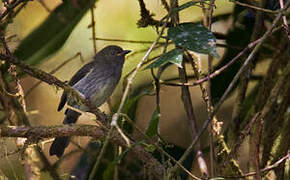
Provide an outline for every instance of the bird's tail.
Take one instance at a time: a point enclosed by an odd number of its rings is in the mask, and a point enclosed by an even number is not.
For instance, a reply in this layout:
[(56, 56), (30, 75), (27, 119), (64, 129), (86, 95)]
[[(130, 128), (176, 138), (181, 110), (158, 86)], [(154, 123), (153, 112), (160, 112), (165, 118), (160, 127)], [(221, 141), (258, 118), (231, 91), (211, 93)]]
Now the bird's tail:
[[(59, 159), (63, 154), (64, 152), (66, 147), (69, 145), (70, 137), (68, 136), (65, 136), (61, 137), (56, 137), (51, 146), (49, 152), (51, 156), (54, 155), (56, 155)], [(64, 118), (63, 124), (70, 124), (75, 123), (81, 114), (73, 110), (69, 109), (67, 109), (65, 113), (66, 115), (65, 120)]]

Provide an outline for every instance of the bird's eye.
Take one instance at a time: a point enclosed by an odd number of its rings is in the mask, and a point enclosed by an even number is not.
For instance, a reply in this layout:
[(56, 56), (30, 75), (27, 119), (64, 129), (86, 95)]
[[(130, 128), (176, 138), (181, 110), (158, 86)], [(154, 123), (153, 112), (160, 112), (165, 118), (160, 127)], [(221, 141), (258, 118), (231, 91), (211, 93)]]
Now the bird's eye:
[(113, 57), (114, 55), (115, 57), (116, 53), (115, 51), (111, 51), (110, 53)]

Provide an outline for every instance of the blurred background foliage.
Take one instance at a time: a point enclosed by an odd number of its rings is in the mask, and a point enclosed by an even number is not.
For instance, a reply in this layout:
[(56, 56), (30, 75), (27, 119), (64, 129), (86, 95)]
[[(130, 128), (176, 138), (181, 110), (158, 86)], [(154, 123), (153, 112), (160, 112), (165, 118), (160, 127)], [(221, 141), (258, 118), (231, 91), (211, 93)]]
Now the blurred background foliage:
[[(119, 104), (122, 93), (124, 77), (133, 70), (151, 44), (147, 43), (134, 43), (118, 41), (107, 41), (102, 39), (145, 41), (155, 41), (157, 34), (154, 27), (141, 28), (136, 25), (140, 17), (140, 7), (137, 0), (133, 1), (99, 0), (94, 1), (76, 0), (41, 0), (27, 2), (14, 19), (5, 26), (6, 32), (6, 37), (12, 37), (8, 44), (16, 57), (47, 72), (51, 72), (69, 59), (75, 57), (53, 74), (63, 81), (68, 80), (82, 65), (91, 60), (95, 52), (92, 37), (92, 13), (91, 8), (94, 4), (95, 31), (96, 43), (96, 49), (100, 50), (107, 45), (114, 44), (133, 51), (126, 60), (123, 72), (123, 78), (111, 98), (110, 102), (100, 108), (106, 112), (115, 111)], [(227, 49), (218, 47), (217, 52), (221, 58), (215, 58), (213, 62), (214, 69), (218, 69), (226, 64), (252, 41), (257, 39), (258, 35), (254, 36), (256, 11), (239, 6), (227, 0), (220, 0), (215, 2), (212, 32), (217, 32), (227, 36), (223, 38), (218, 38), (217, 43), (227, 44)], [(161, 138), (170, 145), (163, 146), (174, 158), (179, 158), (192, 140), (186, 119), (187, 117), (180, 97), (181, 88), (172, 86), (161, 86), (160, 93), (160, 110), (159, 129)], [(63, 117), (63, 112), (57, 112), (56, 109), (62, 92), (56, 88), (42, 83), (31, 91), (31, 89), (38, 81), (31, 77), (22, 76), (21, 83), (25, 92), (29, 92), (25, 98), (30, 121), (32, 125), (50, 125), (61, 124)], [(138, 73), (130, 93), (122, 112), (126, 114), (145, 132), (154, 115), (156, 100), (152, 93), (153, 88), (150, 70), (143, 70)], [(73, 137), (76, 143), (92, 152), (89, 157), (79, 151), (77, 147), (71, 143), (70, 151), (76, 150), (77, 152), (61, 161), (58, 172), (67, 179), (69, 171), (76, 174), (81, 170), (90, 172), (102, 144), (101, 142), (92, 141), (86, 146), (90, 139), (82, 137)], [(271, 53), (275, 52), (275, 42), (263, 47), (252, 73), (255, 78), (251, 79), (248, 88), (240, 118), (234, 119), (237, 124), (242, 124), (248, 113), (254, 106), (254, 99), (258, 94), (258, 87), (262, 84), (262, 79), (273, 57)], [(212, 79), (211, 88), (212, 99), (214, 104), (218, 101), (223, 94), (236, 73), (242, 65), (242, 61), (238, 61), (226, 71)], [(234, 102), (240, 91), (233, 91), (216, 116), (223, 121), (223, 128), (230, 142), (236, 140), (231, 135), (235, 136), (234, 130), (240, 128), (234, 123), (230, 123), (232, 115)], [(0, 172), (11, 179), (24, 179), (23, 172), (19, 159), (19, 154), (1, 157)], [(95, 179), (113, 179), (114, 167), (118, 162), (115, 147), (110, 145), (111, 151), (107, 151), (102, 164), (95, 174)], [(202, 94), (198, 85), (190, 88), (192, 102), (199, 126), (207, 119), (206, 105), (202, 98)], [(142, 171), (142, 167), (131, 159), (122, 159), (122, 164), (126, 164), (120, 174), (119, 179), (133, 179), (140, 176), (137, 172)], [(203, 18), (201, 7), (192, 6), (180, 12), (180, 22), (202, 22)], [(153, 19), (160, 19), (167, 14), (160, 1), (145, 0), (146, 8), (154, 14)], [(246, 142), (242, 145), (238, 158), (241, 170), (248, 170), (249, 156), (249, 146)], [(176, 66), (171, 66), (162, 74), (162, 79), (173, 79), (179, 76)], [(209, 158), (209, 149), (208, 136), (206, 133), (201, 140), (201, 145), (207, 161)], [(207, 71), (207, 55), (195, 53), (195, 56), (200, 58), (201, 70), (205, 75)], [(5, 140), (5, 145), (1, 146), (2, 151), (9, 152), (16, 148), (12, 140)], [(132, 133), (135, 138), (142, 140), (142, 135), (133, 131), (130, 124), (126, 123), (122, 126), (126, 132)], [(94, 124), (92, 115), (85, 113), (78, 122), (84, 124)], [(192, 159), (188, 159), (183, 165), (189, 169), (192, 167), (194, 174), (199, 174), (197, 163), (191, 164)], [(162, 48), (157, 48), (150, 54), (149, 59), (161, 54)], [(46, 143), (42, 146), (46, 155), (50, 144), (50, 143)], [(49, 173), (44, 172), (40, 179), (50, 179)], [(161, 154), (155, 153), (155, 158), (162, 159)], [(267, 16), (268, 25), (274, 16)], [(54, 163), (58, 160), (52, 156), (49, 160)], [(183, 4), (189, 1), (180, 0), (178, 4)], [(130, 173), (135, 171), (136, 175), (126, 172), (126, 167)], [(276, 41), (282, 35), (276, 34)], [(256, 5), (256, 1), (246, 1)], [(193, 76), (194, 72), (188, 72), (189, 76)], [(133, 166), (138, 170), (130, 170)], [(184, 174), (180, 178), (187, 178)], [(174, 45), (169, 45), (170, 50)]]

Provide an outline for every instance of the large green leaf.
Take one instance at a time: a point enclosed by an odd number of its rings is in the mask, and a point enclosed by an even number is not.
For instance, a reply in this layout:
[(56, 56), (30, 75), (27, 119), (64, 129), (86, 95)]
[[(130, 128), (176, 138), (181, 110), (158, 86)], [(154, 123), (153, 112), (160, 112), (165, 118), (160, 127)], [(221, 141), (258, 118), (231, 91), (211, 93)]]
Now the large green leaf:
[(156, 108), (153, 113), (152, 116), (151, 120), (148, 127), (146, 131), (146, 135), (150, 137), (152, 137), (158, 134), (158, 127), (159, 121), (160, 111), (159, 113), (158, 108)]
[(27, 62), (27, 63), (35, 65), (41, 63), (45, 58), (54, 53), (61, 48), (75, 27), (90, 7), (92, 3), (96, 1), (79, 0), (77, 1), (65, 1), (54, 10), (50, 14), (43, 23), (32, 32), (23, 40), (17, 48), (14, 53), (15, 56)]
[(146, 67), (145, 69), (156, 68), (161, 66), (168, 62), (170, 62), (178, 66), (179, 67), (181, 67), (182, 60), (183, 58), (183, 54), (182, 50), (178, 49), (174, 49), (164, 54), (151, 64)]
[(174, 43), (178, 46), (180, 46), (189, 50), (199, 53), (212, 55), (218, 58), (220, 56), (217, 54), (216, 47), (216, 39), (212, 32), (200, 24), (186, 23), (182, 23), (174, 27), (169, 28), (168, 33), (168, 38), (174, 41)]

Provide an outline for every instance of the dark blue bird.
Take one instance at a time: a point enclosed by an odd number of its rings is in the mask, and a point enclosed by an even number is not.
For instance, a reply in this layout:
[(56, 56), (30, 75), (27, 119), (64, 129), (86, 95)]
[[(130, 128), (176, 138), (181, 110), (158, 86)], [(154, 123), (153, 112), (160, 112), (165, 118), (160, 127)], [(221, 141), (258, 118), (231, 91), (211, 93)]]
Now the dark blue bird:
[[(68, 84), (80, 93), (85, 99), (89, 100), (91, 104), (95, 105), (97, 107), (101, 106), (108, 98), (112, 94), (118, 83), (120, 79), (125, 58), (125, 55), (132, 51), (128, 50), (124, 50), (118, 46), (107, 46), (96, 54), (93, 60), (87, 64), (82, 67), (71, 79)], [(51, 146), (49, 151), (50, 155), (55, 155), (60, 158), (63, 155), (65, 148), (69, 145), (70, 137), (56, 137)], [(86, 111), (91, 110), (87, 106), (76, 103), (74, 99), (68, 97), (66, 93), (62, 93), (61, 100), (57, 110), (60, 111), (64, 106), (67, 101), (68, 105), (69, 105), (82, 111)], [(81, 114), (69, 108), (65, 112), (66, 116), (62, 124), (68, 124), (75, 123)]]

